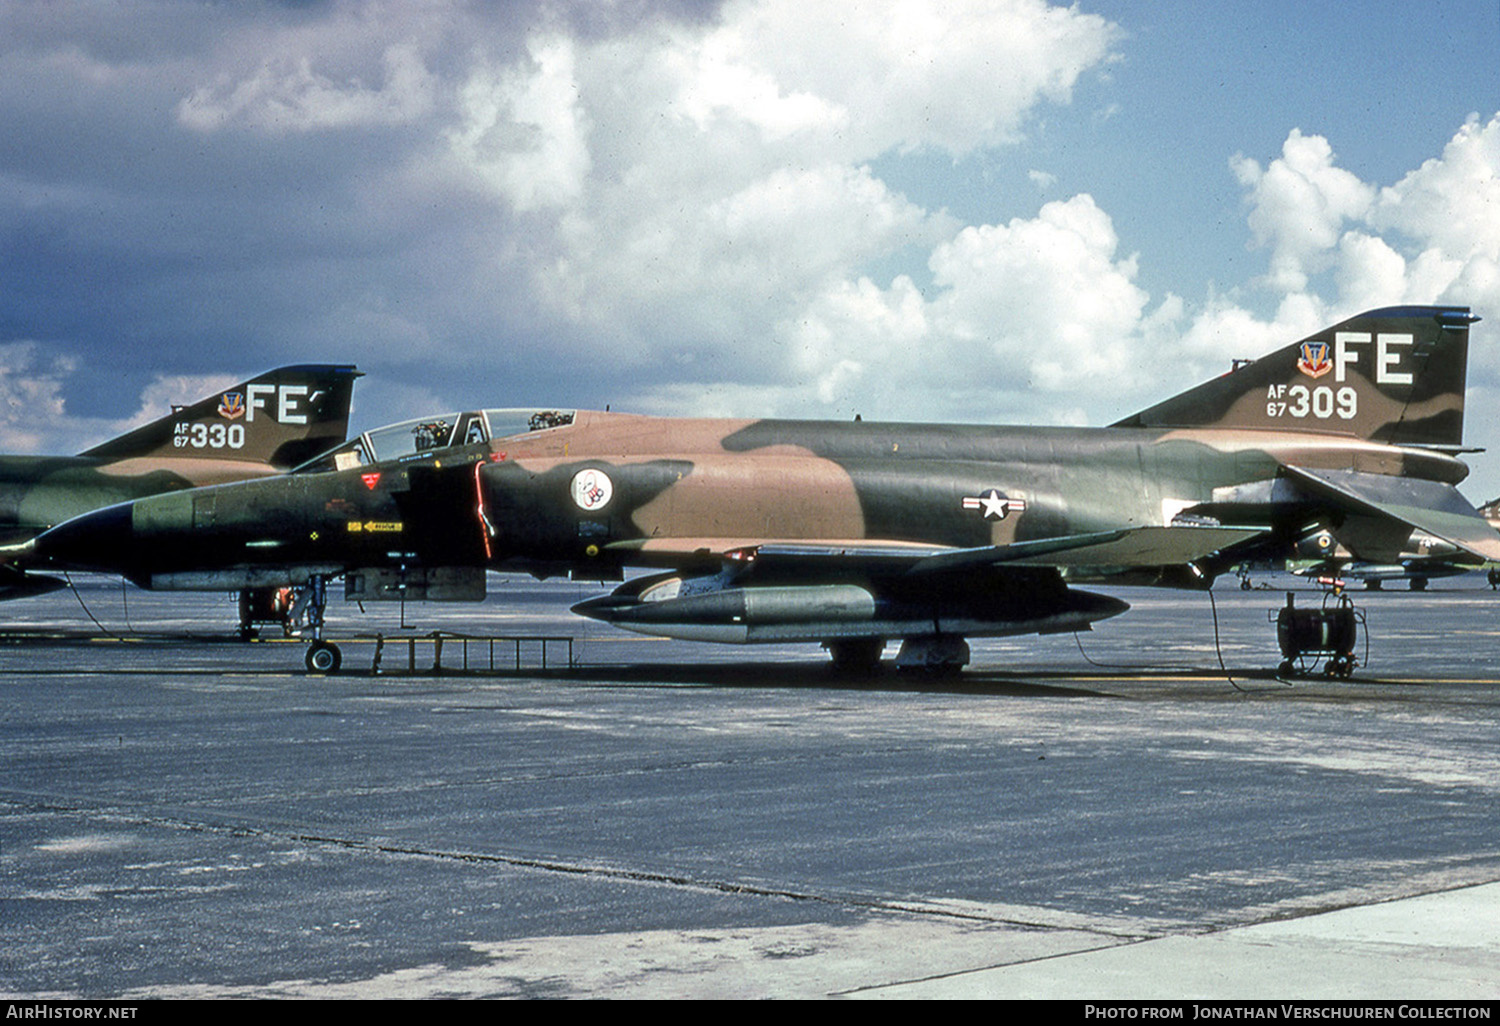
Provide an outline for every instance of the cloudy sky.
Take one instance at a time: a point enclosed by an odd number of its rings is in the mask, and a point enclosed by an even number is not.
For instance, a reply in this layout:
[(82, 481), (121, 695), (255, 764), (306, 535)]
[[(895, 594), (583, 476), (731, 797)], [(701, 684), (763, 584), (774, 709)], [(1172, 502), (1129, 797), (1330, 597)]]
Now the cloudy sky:
[(1216, 5), (1195, 0), (927, 0), (623, 0), (357, 3), (0, 1), (0, 450), (70, 453), (188, 398), (284, 362), (352, 361), (368, 374), (357, 389), (355, 421), (363, 428), (448, 407), (544, 404), (673, 413), (1101, 425), (1366, 307), (1408, 302), (1469, 304), (1481, 317), (1470, 371), (1469, 440), (1490, 447), (1465, 490), (1478, 502), (1500, 492), (1500, 5), (1493, 0), (1416, 0), (1367, 7), (1329, 0)]

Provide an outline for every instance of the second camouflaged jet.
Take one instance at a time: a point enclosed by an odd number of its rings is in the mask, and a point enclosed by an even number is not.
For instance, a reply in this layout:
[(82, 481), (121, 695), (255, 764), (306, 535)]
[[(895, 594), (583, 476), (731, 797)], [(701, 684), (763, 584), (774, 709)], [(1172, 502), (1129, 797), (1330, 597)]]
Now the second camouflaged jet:
[(0, 599), (20, 598), (62, 586), (56, 578), (27, 574), (13, 564), (17, 545), (79, 514), (106, 506), (164, 492), (280, 474), (341, 443), (346, 435), (354, 380), (360, 375), (351, 365), (306, 364), (277, 368), (182, 408), (74, 456), (0, 455)]
[[(1447, 542), (1418, 531), (1414, 532), (1395, 561), (1387, 563), (1358, 562), (1328, 531), (1318, 531), (1299, 543), (1292, 558), (1302, 564), (1287, 567), (1298, 576), (1331, 581), (1340, 586), (1347, 579), (1360, 580), (1368, 590), (1379, 590), (1388, 582), (1406, 582), (1412, 592), (1425, 590), (1430, 580), (1472, 572), (1479, 569), (1464, 551)], [(1478, 509), (1478, 513), (1493, 527), (1500, 528), (1500, 500), (1493, 500)], [(1491, 584), (1497, 580), (1496, 568), (1491, 563), (1489, 569)]]
[[(1126, 610), (1125, 602), (1076, 587), (1094, 581), (1204, 587), (1220, 572), (1249, 558), (1286, 557), (1295, 541), (1322, 527), (1362, 559), (1393, 559), (1415, 529), (1442, 539), (1475, 563), (1500, 556), (1500, 537), (1455, 489), (1468, 470), (1460, 459), (1470, 312), (1460, 307), (1402, 307), (1361, 314), (1103, 429), (658, 418), (605, 412), (477, 410), (374, 431), (285, 478), (171, 494), (88, 514), (38, 538), (34, 558), (52, 565), (120, 572), (142, 587), (224, 589), (282, 585), (306, 588), (317, 638), (326, 583), (342, 575), (347, 598), (479, 599), (488, 569), (620, 581), (629, 567), (656, 570), (575, 607), (579, 613), (650, 634), (722, 642), (821, 642), (839, 664), (872, 665), (889, 639), (902, 641), (898, 665), (951, 669), (968, 662), (967, 637), (1078, 630)], [(319, 639), (307, 651), (310, 669), (337, 669), (338, 649)]]

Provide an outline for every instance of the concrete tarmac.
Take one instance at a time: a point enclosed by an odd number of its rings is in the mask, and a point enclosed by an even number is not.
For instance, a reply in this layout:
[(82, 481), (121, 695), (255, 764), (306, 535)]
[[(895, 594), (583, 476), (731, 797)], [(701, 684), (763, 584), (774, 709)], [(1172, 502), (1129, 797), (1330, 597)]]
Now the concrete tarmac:
[(100, 579), (0, 610), (0, 996), (23, 1000), (230, 997), (734, 997), (1492, 1000), (1500, 995), (1500, 600), (1478, 575), (1437, 582), (1426, 592), (1351, 593), (1367, 614), (1353, 679), (1279, 678), (1274, 614), (1292, 588), (1301, 607), (1321, 601), (1304, 581), (1278, 576), (1269, 590), (1239, 591), (1230, 580), (1209, 595), (1118, 589), (1135, 608), (1085, 636), (974, 640), (974, 666), (954, 680), (834, 677), (816, 646), (733, 648), (642, 638), (571, 617), (567, 606), (601, 589), (491, 577), (494, 594), (481, 606), (329, 606), (331, 636), (576, 635), (573, 669), (526, 646), (520, 668), (488, 673), (488, 648), (445, 641), (443, 673), (431, 672), (432, 646), (388, 639), (377, 675), (371, 642), (348, 643), (340, 676), (307, 675), (297, 643), (233, 641), (234, 602), (219, 595), (152, 595)]

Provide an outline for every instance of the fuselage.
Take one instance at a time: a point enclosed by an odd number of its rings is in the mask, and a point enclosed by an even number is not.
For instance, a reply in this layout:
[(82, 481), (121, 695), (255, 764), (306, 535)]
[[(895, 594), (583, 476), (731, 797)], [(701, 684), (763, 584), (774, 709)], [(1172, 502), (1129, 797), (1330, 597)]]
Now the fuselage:
[(1008, 544), (1111, 529), (1166, 525), (1185, 515), (1273, 526), (1290, 508), (1275, 486), (1282, 464), (1457, 482), (1467, 473), (1463, 462), (1437, 452), (1314, 432), (1183, 429), (1002, 427), (810, 421), (683, 419), (578, 411), (562, 423), (471, 443), (420, 449), (394, 460), (312, 469), (286, 476), (157, 496), (87, 517), (49, 535), (42, 555), (56, 564), (121, 572), (145, 586), (220, 588), (303, 582), (310, 573), (336, 574), (360, 567), (459, 566), (609, 574), (627, 566), (680, 566), (698, 551), (708, 565), (730, 548), (775, 542), (878, 542), (956, 548)]

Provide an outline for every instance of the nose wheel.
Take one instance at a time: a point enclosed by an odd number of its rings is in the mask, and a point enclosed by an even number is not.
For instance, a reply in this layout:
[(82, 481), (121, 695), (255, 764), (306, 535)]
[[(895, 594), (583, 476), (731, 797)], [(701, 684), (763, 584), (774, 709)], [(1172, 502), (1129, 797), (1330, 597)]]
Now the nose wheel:
[(294, 619), (300, 614), (305, 617), (304, 635), (310, 634), (312, 639), (304, 657), (308, 672), (329, 675), (337, 673), (341, 667), (342, 657), (339, 648), (334, 644), (321, 638), (327, 599), (327, 581), (324, 575), (313, 575), (301, 592), (288, 619)]
[(342, 657), (340, 649), (333, 643), (322, 640), (316, 640), (308, 647), (305, 658), (306, 667), (309, 672), (329, 675), (337, 673), (341, 666)]

